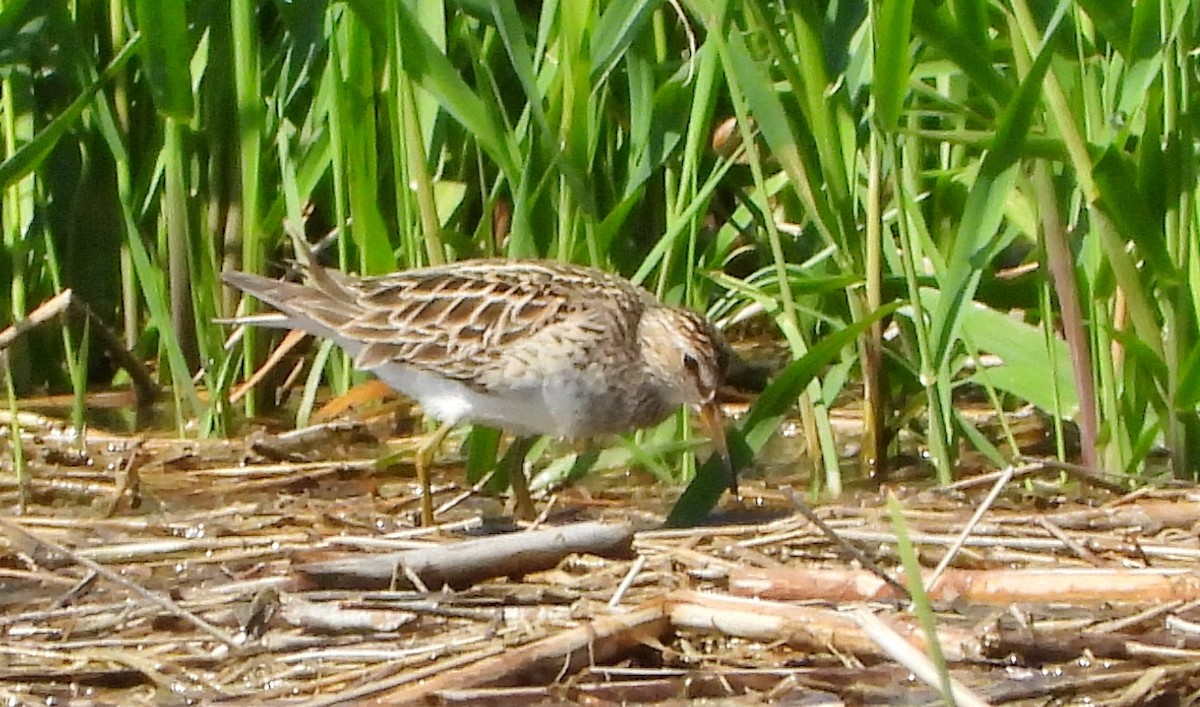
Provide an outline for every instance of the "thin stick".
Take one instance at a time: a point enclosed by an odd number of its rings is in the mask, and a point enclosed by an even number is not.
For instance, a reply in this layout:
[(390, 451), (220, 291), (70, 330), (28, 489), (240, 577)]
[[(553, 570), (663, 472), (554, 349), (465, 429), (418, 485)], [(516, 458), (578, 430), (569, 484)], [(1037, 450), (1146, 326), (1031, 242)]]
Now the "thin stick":
[(113, 358), (115, 362), (129, 374), (139, 406), (144, 406), (153, 402), (161, 395), (162, 389), (140, 360), (135, 357), (125, 346), (120, 336), (79, 297), (71, 296), (69, 303), (68, 314), (85, 319), (91, 325), (90, 333), (97, 336)]
[(15, 323), (0, 333), (0, 349), (4, 349), (11, 345), (21, 335), (33, 328), (62, 314), (67, 311), (72, 297), (71, 289), (67, 289), (38, 306), (23, 319)]
[(229, 402), (233, 404), (239, 401), (250, 391), (294, 348), (308, 336), (304, 331), (294, 330), (288, 333), (276, 348), (272, 352), (268, 359), (256, 370), (250, 378), (236, 388), (229, 396)]
[(1090, 482), (1100, 488), (1119, 494), (1123, 494), (1129, 491), (1128, 479), (1121, 475), (1096, 469), (1051, 458), (1021, 456), (1014, 458), (1014, 463), (1039, 465), (1046, 468), (1067, 472), (1073, 476)]
[(85, 567), (98, 575), (131, 591), (152, 603), (156, 604), (173, 615), (192, 624), (205, 633), (234, 649), (238, 649), (242, 646), (234, 636), (184, 608), (168, 597), (150, 591), (102, 565), (63, 545), (30, 532), (5, 519), (0, 519), (0, 529), (21, 545), (27, 546), (40, 544), (64, 556)]
[(942, 558), (925, 585), (926, 590), (932, 587), (961, 549), (986, 512), (990, 509), (1001, 490), (1013, 479), (1014, 468), (1010, 465), (1002, 473), (982, 503), (978, 507), (954, 543)]
[(65, 289), (57, 295), (42, 303), (25, 318), (0, 332), (0, 349), (5, 349), (27, 331), (60, 316), (76, 316), (89, 322), (92, 327), (91, 331), (96, 334), (114, 359), (130, 376), (139, 405), (149, 404), (160, 394), (161, 389), (139, 360), (126, 349), (120, 337), (83, 301), (74, 295), (72, 290)]
[(832, 528), (824, 522), (802, 498), (789, 486), (785, 486), (781, 490), (789, 499), (795, 508), (819, 529), (842, 552), (845, 557), (858, 561), (863, 567), (879, 577), (898, 592), (899, 596), (911, 600), (911, 595), (906, 587), (859, 549), (844, 539)]
[(609, 609), (614, 609), (619, 606), (624, 596), (632, 585), (636, 578), (644, 569), (647, 563), (648, 559), (646, 555), (639, 554), (608, 603)]

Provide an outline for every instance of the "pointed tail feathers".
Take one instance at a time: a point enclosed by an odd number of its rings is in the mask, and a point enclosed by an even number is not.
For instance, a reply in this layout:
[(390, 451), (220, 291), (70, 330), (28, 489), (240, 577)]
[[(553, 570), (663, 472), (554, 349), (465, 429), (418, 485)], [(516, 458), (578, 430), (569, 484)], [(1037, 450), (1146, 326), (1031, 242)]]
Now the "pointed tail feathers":
[(338, 339), (335, 328), (313, 316), (313, 312), (323, 313), (326, 298), (320, 296), (312, 287), (298, 283), (270, 279), (254, 274), (230, 270), (222, 275), (222, 279), (228, 284), (262, 301), (278, 310), (279, 314), (252, 315), (235, 319), (234, 322), (267, 327), (300, 329), (316, 336)]

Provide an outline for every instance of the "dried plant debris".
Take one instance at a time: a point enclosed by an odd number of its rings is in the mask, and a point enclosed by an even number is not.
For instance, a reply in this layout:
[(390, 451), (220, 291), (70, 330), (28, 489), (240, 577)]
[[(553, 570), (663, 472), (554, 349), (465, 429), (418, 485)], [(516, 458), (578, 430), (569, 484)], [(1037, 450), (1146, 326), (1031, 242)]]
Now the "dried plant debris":
[[(997, 704), (1194, 702), (1200, 691), (1200, 492), (1193, 488), (1148, 489), (1127, 495), (1079, 476), (1033, 510), (1026, 481), (1055, 466), (1033, 462), (1014, 473), (948, 489), (893, 488), (906, 510), (905, 523), (926, 571), (923, 588), (935, 610), (935, 635), (929, 635), (892, 579), (909, 588), (896, 554), (896, 533), (881, 496), (865, 494), (812, 510), (826, 530), (792, 507), (791, 478), (746, 483), (739, 523), (681, 530), (660, 527), (674, 489), (603, 477), (542, 497), (545, 521), (498, 534), (478, 516), (492, 506), (469, 493), (456, 468), (437, 475), (438, 502), (456, 498), (439, 529), (415, 528), (416, 483), (403, 464), (377, 469), (378, 446), (356, 427), (338, 427), (231, 442), (131, 438), (93, 433), (79, 440), (53, 420), (31, 416), (21, 421), (32, 466), (26, 513), (16, 516), (17, 489), (10, 473), (0, 477), (5, 513), (0, 520), (0, 696), (9, 703), (177, 704), (214, 702), (252, 704), (662, 702), (699, 698), (804, 704), (906, 704), (939, 701), (947, 688), (959, 704)], [(928, 655), (934, 639), (948, 667), (948, 687)], [(316, 454), (332, 438), (333, 460)]]

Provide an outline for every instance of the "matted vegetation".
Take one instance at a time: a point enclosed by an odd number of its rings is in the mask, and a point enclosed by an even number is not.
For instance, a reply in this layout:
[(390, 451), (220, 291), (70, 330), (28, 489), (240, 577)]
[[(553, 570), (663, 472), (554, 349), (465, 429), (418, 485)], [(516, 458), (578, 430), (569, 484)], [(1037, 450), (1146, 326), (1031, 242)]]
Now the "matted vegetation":
[[(896, 488), (908, 518), (900, 535), (881, 494), (865, 493), (821, 507), (815, 516), (840, 538), (836, 545), (802, 514), (792, 513), (789, 484), (805, 481), (795, 472), (743, 485), (749, 508), (722, 512), (714, 526), (662, 529), (668, 499), (649, 486), (602, 476), (538, 499), (550, 516), (522, 532), (497, 536), (481, 523), (478, 503), (458, 493), (456, 471), (438, 478), (438, 501), (449, 504), (440, 529), (412, 528), (417, 511), (413, 478), (377, 472), (372, 440), (387, 424), (345, 424), (236, 441), (151, 439), (95, 434), (81, 452), (63, 424), (27, 413), (23, 422), (36, 472), (26, 515), (0, 520), (1, 557), (0, 698), (13, 702), (304, 704), (497, 704), (588, 701), (647, 702), (740, 696), (744, 703), (803, 699), (854, 704), (915, 704), (938, 700), (938, 681), (919, 622), (891, 586), (856, 563), (897, 564), (903, 535), (919, 545), (923, 562), (947, 568), (925, 572), (939, 646), (958, 704), (1032, 704), (1118, 701), (1124, 704), (1191, 703), (1200, 685), (1195, 626), (1200, 617), (1199, 547), (1192, 527), (1200, 506), (1191, 487), (1118, 495), (1111, 480), (1085, 475), (1064, 489), (1053, 464), (1030, 463), (1014, 469), (1029, 491), (984, 500), (996, 479), (976, 478), (947, 489)], [(18, 490), (5, 482), (0, 497), (13, 504)], [(981, 524), (967, 522), (981, 504), (989, 510)]]

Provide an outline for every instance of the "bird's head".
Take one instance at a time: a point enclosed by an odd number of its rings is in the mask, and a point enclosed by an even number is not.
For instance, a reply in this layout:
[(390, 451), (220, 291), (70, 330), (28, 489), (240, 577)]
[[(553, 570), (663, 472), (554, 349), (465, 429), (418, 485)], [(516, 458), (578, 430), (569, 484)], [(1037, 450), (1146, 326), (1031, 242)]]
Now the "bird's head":
[(643, 357), (649, 372), (659, 383), (660, 391), (671, 405), (689, 405), (699, 413), (700, 420), (723, 461), (731, 489), (737, 490), (736, 479), (727, 448), (722, 416), (716, 399), (717, 392), (724, 380), (730, 358), (729, 349), (723, 338), (706, 318), (688, 309), (671, 307), (655, 307), (644, 312), (638, 331)]

